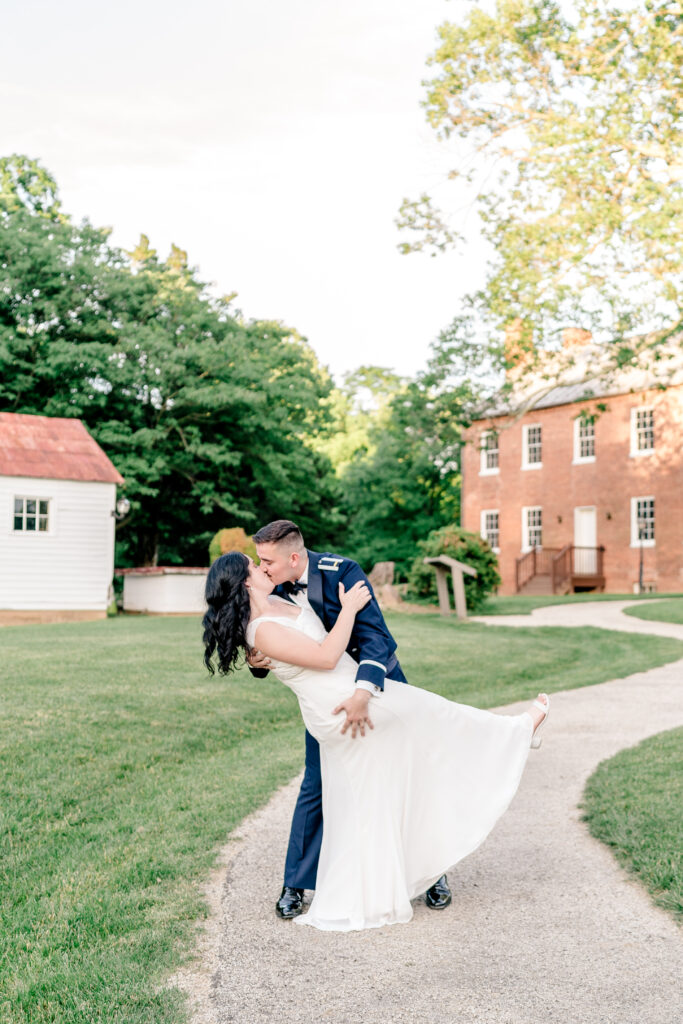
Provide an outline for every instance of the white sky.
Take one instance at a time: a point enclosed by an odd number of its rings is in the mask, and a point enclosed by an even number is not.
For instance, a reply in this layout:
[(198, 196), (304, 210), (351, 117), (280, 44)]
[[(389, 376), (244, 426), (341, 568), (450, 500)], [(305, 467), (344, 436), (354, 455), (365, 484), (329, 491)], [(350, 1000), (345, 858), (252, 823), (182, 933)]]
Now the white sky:
[(41, 160), (57, 178), (66, 211), (114, 228), (112, 241), (129, 249), (143, 231), (163, 256), (172, 241), (188, 251), (191, 263), (222, 293), (238, 291), (237, 306), (248, 316), (280, 319), (306, 335), (321, 360), (337, 375), (368, 362), (411, 374), (424, 365), (430, 342), (460, 309), (460, 296), (482, 281), (484, 256), (473, 216), (456, 223), (472, 240), (468, 253), (458, 256), (399, 255), (394, 221), (402, 196), (444, 190), (447, 153), (434, 140), (420, 105), (427, 55), (434, 49), (436, 25), (465, 15), (467, 0), (243, 0), (120, 0), (105, 7), (90, 0), (3, 0), (2, 12), (3, 58), (0, 68), (0, 155), (18, 151)]

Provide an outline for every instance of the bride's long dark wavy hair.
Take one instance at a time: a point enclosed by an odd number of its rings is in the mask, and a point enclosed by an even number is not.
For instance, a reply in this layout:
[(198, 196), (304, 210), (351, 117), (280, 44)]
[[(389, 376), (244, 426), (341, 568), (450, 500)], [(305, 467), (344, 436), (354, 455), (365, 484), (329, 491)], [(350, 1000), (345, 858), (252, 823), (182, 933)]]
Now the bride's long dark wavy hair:
[(251, 611), (249, 593), (245, 583), (248, 577), (250, 564), (248, 558), (240, 551), (232, 551), (221, 556), (212, 564), (206, 580), (205, 593), (208, 608), (203, 618), (204, 663), (211, 674), (215, 672), (213, 656), (216, 652), (218, 669), (221, 674), (227, 674), (236, 668), (241, 650), (249, 653), (251, 649), (247, 642), (246, 633)]

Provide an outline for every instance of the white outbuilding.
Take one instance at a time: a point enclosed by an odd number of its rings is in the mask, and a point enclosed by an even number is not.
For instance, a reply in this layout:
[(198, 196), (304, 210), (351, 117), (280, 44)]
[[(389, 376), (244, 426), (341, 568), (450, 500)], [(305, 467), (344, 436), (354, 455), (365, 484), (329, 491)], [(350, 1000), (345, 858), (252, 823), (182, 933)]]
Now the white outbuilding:
[(175, 614), (204, 614), (207, 608), (204, 593), (209, 569), (200, 567), (158, 566), (120, 569), (116, 572), (124, 578), (123, 595), (123, 608), (125, 612), (168, 615)]
[(102, 618), (106, 615), (113, 576), (116, 488), (124, 480), (79, 419), (0, 413), (0, 622)]

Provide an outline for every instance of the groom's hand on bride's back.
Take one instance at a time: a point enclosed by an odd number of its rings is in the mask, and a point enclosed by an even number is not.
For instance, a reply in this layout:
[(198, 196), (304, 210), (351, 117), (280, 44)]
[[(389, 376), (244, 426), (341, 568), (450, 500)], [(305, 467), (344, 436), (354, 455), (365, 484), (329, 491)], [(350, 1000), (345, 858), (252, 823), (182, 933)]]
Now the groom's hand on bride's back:
[(370, 730), (374, 728), (368, 712), (368, 706), (370, 698), (370, 692), (358, 688), (353, 695), (335, 707), (332, 713), (336, 715), (343, 711), (346, 713), (346, 718), (340, 730), (343, 735), (350, 729), (352, 739), (359, 732), (361, 736), (365, 736), (366, 725)]

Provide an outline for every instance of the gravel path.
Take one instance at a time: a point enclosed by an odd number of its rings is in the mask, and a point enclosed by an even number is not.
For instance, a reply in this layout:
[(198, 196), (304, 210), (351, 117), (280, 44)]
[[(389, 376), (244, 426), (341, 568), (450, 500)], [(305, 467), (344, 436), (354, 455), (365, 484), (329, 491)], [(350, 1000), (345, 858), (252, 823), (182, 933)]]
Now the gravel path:
[[(683, 938), (670, 916), (652, 905), (645, 891), (619, 868), (609, 851), (587, 833), (578, 808), (585, 782), (599, 762), (655, 733), (683, 724), (682, 661), (624, 679), (553, 695), (553, 708), (541, 751), (532, 751), (518, 794), (506, 815), (483, 846), (449, 873), (454, 899), (448, 910), (436, 913), (417, 900), (411, 924), (351, 934), (320, 933), (278, 920), (272, 907), (279, 891), (285, 847), (298, 780), (276, 793), (266, 808), (247, 819), (222, 850), (220, 863), (206, 891), (212, 913), (203, 928), (196, 961), (171, 980), (190, 994), (193, 1024), (307, 1024), (320, 1021), (332, 1024), (638, 1024), (678, 1024), (683, 1017), (681, 990)], [(562, 605), (574, 621), (565, 621), (553, 607), (520, 618), (524, 624), (615, 626), (616, 604)], [(622, 628), (658, 633), (661, 625), (621, 616)], [(683, 638), (683, 626), (669, 626), (666, 634)], [(525, 705), (514, 705), (502, 710), (517, 712)]]
[(512, 615), (472, 617), (468, 620), (496, 627), (500, 625), (513, 627), (546, 626), (579, 627), (590, 626), (616, 631), (643, 633), (683, 640), (683, 625), (656, 621), (645, 620), (624, 614), (623, 609), (653, 602), (649, 600), (645, 602), (623, 601), (592, 602), (556, 605), (538, 608), (527, 615)]

